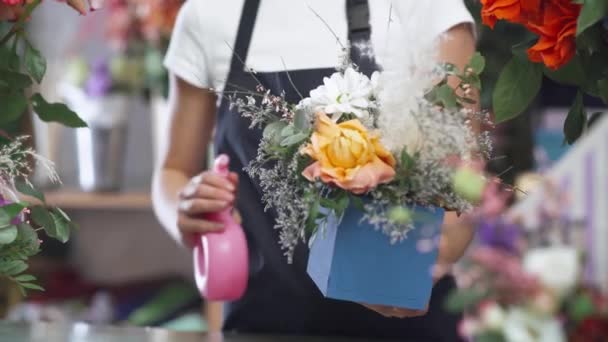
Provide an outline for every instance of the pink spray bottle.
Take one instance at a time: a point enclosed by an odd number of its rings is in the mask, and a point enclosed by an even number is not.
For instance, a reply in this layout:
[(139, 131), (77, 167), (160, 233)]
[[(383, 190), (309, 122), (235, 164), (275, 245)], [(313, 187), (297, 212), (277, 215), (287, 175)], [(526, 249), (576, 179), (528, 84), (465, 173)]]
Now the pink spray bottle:
[[(224, 231), (204, 234), (197, 237), (195, 246), (193, 251), (195, 280), (199, 291), (204, 298), (213, 301), (232, 301), (240, 298), (244, 293), (247, 286), (248, 276), (248, 250), (246, 238), (243, 229), (235, 220), (232, 214), (232, 207), (220, 212), (206, 215), (207, 220), (223, 223), (225, 227)], [(229, 156), (221, 155), (216, 158), (213, 169), (218, 175), (228, 177)]]

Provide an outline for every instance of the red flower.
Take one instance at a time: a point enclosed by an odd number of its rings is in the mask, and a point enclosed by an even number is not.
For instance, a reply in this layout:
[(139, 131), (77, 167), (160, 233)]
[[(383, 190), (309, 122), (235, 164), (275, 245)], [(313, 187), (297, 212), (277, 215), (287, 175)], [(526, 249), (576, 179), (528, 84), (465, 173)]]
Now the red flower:
[(541, 0), (481, 0), (482, 6), (482, 10), (481, 12), (483, 23), (492, 28), (498, 20), (505, 20), (514, 23), (524, 23), (530, 20), (534, 20), (539, 17), (539, 14), (541, 6)]
[(574, 55), (576, 50), (576, 45), (575, 40), (577, 21), (581, 9), (581, 5), (575, 4), (568, 0), (553, 0), (543, 3), (543, 14), (542, 19), (538, 22), (529, 22), (526, 26), (533, 32), (540, 36), (538, 42), (528, 50), (528, 55), (531, 61), (537, 62), (541, 62), (550, 68), (555, 70), (569, 62)]
[(579, 324), (574, 332), (570, 335), (569, 341), (574, 342), (601, 342), (605, 341), (608, 336), (608, 318), (604, 317), (593, 316), (585, 319)]

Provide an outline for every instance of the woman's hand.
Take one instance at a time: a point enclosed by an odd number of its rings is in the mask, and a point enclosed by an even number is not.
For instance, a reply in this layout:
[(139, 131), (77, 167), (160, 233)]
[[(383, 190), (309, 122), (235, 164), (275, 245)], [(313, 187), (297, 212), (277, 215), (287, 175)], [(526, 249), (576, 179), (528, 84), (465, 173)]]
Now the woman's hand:
[(209, 232), (220, 231), (224, 228), (223, 224), (205, 219), (205, 214), (216, 213), (233, 206), (236, 196), (236, 190), (238, 187), (238, 175), (231, 172), (227, 178), (218, 175), (211, 171), (206, 171), (192, 178), (189, 182), (179, 193), (177, 225), (182, 237), (182, 242), (189, 247), (193, 246), (194, 239), (195, 234), (204, 234)]

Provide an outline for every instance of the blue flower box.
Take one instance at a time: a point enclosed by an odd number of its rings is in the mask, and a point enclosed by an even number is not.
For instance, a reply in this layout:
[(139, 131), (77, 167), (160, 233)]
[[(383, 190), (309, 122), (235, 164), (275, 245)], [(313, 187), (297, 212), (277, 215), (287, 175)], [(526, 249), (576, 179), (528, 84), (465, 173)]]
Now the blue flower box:
[(414, 229), (409, 232), (405, 240), (391, 244), (389, 237), (366, 222), (361, 220), (363, 213), (351, 205), (345, 212), (339, 226), (335, 217), (330, 217), (325, 229), (320, 229), (311, 244), (307, 269), (309, 275), (326, 298), (369, 304), (381, 305), (418, 310), (425, 310), (429, 302), (432, 288), (432, 270), (437, 258), (437, 247), (444, 216), (444, 210), (437, 208), (411, 207), (414, 218)]

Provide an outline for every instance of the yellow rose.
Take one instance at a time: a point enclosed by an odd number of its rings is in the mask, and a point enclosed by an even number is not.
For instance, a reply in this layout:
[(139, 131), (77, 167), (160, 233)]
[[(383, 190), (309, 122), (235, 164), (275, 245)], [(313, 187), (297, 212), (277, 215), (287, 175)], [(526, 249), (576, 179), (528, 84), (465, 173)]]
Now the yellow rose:
[(357, 119), (336, 124), (324, 113), (318, 113), (315, 130), (311, 138), (311, 142), (302, 151), (316, 161), (303, 171), (303, 176), (311, 181), (318, 179), (326, 183), (335, 185), (345, 190), (358, 194), (363, 194), (380, 184), (389, 182), (394, 178), (396, 161), (390, 152), (385, 149), (377, 135), (369, 132)]

